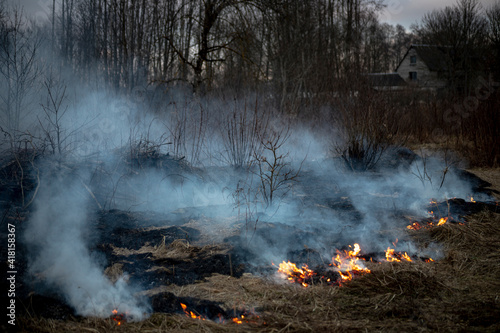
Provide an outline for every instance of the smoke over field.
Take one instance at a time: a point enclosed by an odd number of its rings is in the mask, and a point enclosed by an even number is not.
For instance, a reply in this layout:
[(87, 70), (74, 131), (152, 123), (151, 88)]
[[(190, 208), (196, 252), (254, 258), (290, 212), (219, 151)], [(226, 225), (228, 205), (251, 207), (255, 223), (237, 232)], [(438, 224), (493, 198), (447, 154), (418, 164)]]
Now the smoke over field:
[[(130, 320), (139, 320), (151, 314), (151, 304), (144, 295), (148, 282), (125, 269), (113, 279), (103, 272), (114, 264), (99, 249), (106, 239), (112, 240), (115, 234), (130, 227), (118, 218), (106, 220), (107, 226), (97, 228), (103, 212), (141, 212), (166, 216), (160, 223), (136, 222), (137, 228), (162, 228), (185, 222), (195, 223), (214, 240), (230, 242), (249, 272), (266, 275), (262, 268), (300, 254), (304, 247), (313, 249), (322, 257), (331, 257), (336, 249), (359, 242), (366, 253), (382, 253), (399, 238), (398, 247), (414, 256), (439, 258), (443, 255), (437, 244), (422, 248), (403, 235), (410, 216), (419, 218), (453, 216), (453, 210), (428, 213), (430, 201), (441, 202), (454, 198), (488, 200), (488, 195), (476, 192), (475, 185), (447, 160), (437, 157), (419, 156), (405, 148), (388, 146), (381, 154), (377, 167), (370, 171), (358, 172), (350, 169), (344, 158), (332, 156), (330, 143), (317, 139), (323, 137), (255, 103), (255, 95), (244, 101), (188, 100), (171, 101), (174, 106), (182, 105), (183, 116), (171, 110), (164, 115), (138, 114), (138, 104), (128, 103), (121, 110), (126, 116), (117, 117), (118, 98), (106, 98), (94, 93), (74, 106), (68, 105), (64, 115), (70, 121), (61, 123), (62, 132), (74, 134), (74, 148), (66, 147), (63, 153), (50, 156), (36, 156), (31, 172), (37, 187), (24, 201), (32, 200), (32, 207), (24, 236), (29, 256), (29, 274), (35, 277), (36, 290), (59, 294), (79, 315), (108, 317), (113, 309), (127, 314)], [(79, 117), (90, 104), (96, 117), (82, 129)], [(162, 241), (161, 230), (153, 241), (142, 245), (158, 247)], [(228, 237), (215, 236), (225, 229)]]
[[(1, 299), (15, 308), (20, 331), (235, 331), (238, 324), (243, 331), (380, 331), (415, 331), (424, 326), (428, 331), (498, 330), (498, 291), (498, 188), (476, 176), (472, 167), (498, 166), (498, 85), (495, 81), (497, 57), (492, 38), (471, 40), (472, 58), (486, 60), (475, 65), (457, 55), (470, 54), (456, 47), (438, 64), (444, 68), (440, 87), (428, 87), (421, 72), (403, 77), (393, 71), (410, 52), (409, 45), (442, 35), (429, 33), (432, 14), (411, 34), (399, 28), (380, 25), (376, 17), (383, 7), (378, 1), (323, 1), (278, 3), (274, 1), (61, 1), (40, 1), (47, 19), (28, 20), (20, 10), (0, 2), (0, 217), (8, 229), (0, 232), (8, 247), (2, 247), (2, 287), (17, 289)], [(497, 17), (498, 5), (484, 11), (469, 0), (457, 3), (453, 13), (468, 11), (485, 28)], [(428, 58), (416, 54), (417, 67)]]

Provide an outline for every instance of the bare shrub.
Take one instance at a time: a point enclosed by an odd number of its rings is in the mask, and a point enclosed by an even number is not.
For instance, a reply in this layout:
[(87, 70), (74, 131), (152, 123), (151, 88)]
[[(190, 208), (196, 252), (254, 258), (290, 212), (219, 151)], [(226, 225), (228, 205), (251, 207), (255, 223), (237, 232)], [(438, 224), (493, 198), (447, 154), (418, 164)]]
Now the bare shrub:
[(496, 167), (500, 165), (500, 148), (499, 141), (500, 115), (498, 111), (500, 108), (500, 91), (496, 91), (490, 98), (484, 101), (480, 102), (477, 108), (471, 112), (470, 116), (463, 120), (461, 124), (461, 135), (457, 136), (455, 147), (462, 155), (466, 157), (472, 166)]
[(70, 138), (78, 129), (69, 132), (62, 126), (62, 119), (65, 115), (68, 109), (68, 105), (65, 103), (66, 97), (66, 86), (63, 84), (53, 82), (53, 80), (48, 80), (43, 83), (47, 91), (47, 101), (41, 105), (45, 115), (44, 119), (37, 118), (44, 135), (42, 139), (50, 149), (52, 154), (62, 155), (68, 147)]
[(407, 125), (404, 109), (399, 107), (391, 100), (391, 96), (387, 93), (374, 91), (366, 85), (360, 85), (360, 90), (343, 92), (333, 102), (337, 112), (334, 116), (334, 120), (339, 136), (334, 139), (332, 151), (341, 158), (348, 169), (354, 171), (366, 171), (374, 168), (388, 147), (403, 144), (406, 140), (407, 135), (403, 134), (402, 127)]
[(263, 138), (261, 142), (262, 146), (262, 152), (253, 154), (258, 168), (256, 174), (260, 183), (259, 192), (266, 206), (272, 206), (277, 196), (283, 196), (287, 194), (293, 184), (299, 176), (300, 170), (295, 170), (291, 167), (291, 163), (288, 157), (288, 152), (283, 153), (281, 149), (290, 136), (289, 129), (287, 128), (271, 133), (268, 138)]
[(165, 125), (169, 134), (168, 138), (172, 145), (172, 153), (176, 156), (185, 157), (191, 165), (201, 164), (203, 149), (205, 148), (203, 143), (206, 138), (206, 133), (209, 113), (201, 102), (190, 102), (186, 101), (179, 103), (172, 103), (173, 111), (171, 111)]
[(166, 153), (162, 150), (165, 145), (166, 146), (173, 144), (168, 139), (166, 133), (158, 137), (152, 138), (151, 129), (152, 124), (157, 120), (153, 119), (150, 123), (148, 129), (145, 133), (139, 135), (135, 135), (131, 132), (129, 139), (129, 158), (132, 168), (136, 168), (141, 169), (151, 167), (159, 167), (159, 164)]
[(256, 97), (254, 102), (250, 104), (246, 98), (242, 101), (235, 100), (224, 103), (221, 108), (221, 118), (218, 125), (222, 141), (221, 160), (227, 164), (237, 168), (242, 168), (249, 167), (255, 162), (254, 157), (262, 152), (261, 138), (266, 136), (267, 131), (270, 118), (270, 113), (266, 109), (259, 106), (258, 97)]

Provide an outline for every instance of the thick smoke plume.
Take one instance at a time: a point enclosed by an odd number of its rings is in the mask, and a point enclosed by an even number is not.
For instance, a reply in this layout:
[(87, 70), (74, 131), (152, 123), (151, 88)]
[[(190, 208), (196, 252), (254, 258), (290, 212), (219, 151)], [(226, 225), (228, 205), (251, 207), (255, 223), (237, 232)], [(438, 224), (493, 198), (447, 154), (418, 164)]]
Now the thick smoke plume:
[(52, 292), (62, 294), (68, 304), (74, 308), (79, 315), (105, 317), (110, 316), (114, 308), (123, 313), (127, 313), (132, 319), (142, 319), (149, 309), (133, 295), (134, 288), (127, 285), (126, 276), (113, 283), (103, 274), (103, 263), (90, 251), (89, 246), (93, 239), (93, 231), (90, 226), (92, 216), (89, 212), (89, 196), (82, 185), (84, 180), (77, 175), (58, 175), (46, 176), (40, 186), (40, 190), (35, 202), (35, 208), (25, 235), (26, 243), (33, 255), (30, 268), (31, 272), (39, 281)]

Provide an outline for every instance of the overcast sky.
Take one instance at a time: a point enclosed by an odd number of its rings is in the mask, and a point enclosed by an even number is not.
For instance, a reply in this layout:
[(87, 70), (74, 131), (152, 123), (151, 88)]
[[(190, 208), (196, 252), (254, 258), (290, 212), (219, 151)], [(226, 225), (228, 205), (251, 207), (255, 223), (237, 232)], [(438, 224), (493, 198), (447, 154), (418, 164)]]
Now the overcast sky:
[[(452, 6), (456, 4), (458, 0), (385, 0), (384, 2), (387, 6), (387, 7), (381, 17), (381, 20), (394, 25), (399, 23), (409, 29), (410, 25), (420, 21), (424, 14), (435, 9), (441, 9), (447, 6)], [(488, 8), (496, 1), (494, 0), (479, 0), (483, 7)]]
[[(381, 20), (394, 25), (400, 23), (408, 29), (411, 24), (419, 21), (425, 13), (434, 9), (440, 9), (450, 5), (456, 4), (457, 0), (384, 0), (387, 7), (382, 15)], [(37, 19), (47, 17), (47, 13), (49, 13), (53, 0), (7, 0), (7, 3), (12, 4), (20, 4), (28, 15), (35, 15)], [(494, 0), (480, 0), (484, 7), (489, 7), (496, 1)], [(62, 0), (56, 0), (57, 4)], [(304, 0), (295, 0), (299, 2)]]

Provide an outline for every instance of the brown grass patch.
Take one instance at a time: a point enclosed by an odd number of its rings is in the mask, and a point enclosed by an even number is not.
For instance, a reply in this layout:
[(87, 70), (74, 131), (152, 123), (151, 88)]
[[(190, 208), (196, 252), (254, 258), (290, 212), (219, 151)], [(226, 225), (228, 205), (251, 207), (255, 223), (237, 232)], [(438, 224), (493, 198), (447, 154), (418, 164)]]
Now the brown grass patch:
[(223, 244), (214, 244), (199, 246), (192, 245), (189, 241), (182, 239), (178, 239), (167, 245), (165, 242), (165, 236), (159, 244), (153, 246), (148, 244), (137, 250), (116, 247), (111, 245), (114, 255), (127, 256), (139, 254), (151, 254), (156, 259), (169, 258), (181, 260), (185, 260), (191, 258), (217, 254), (227, 254), (230, 249), (229, 245)]

